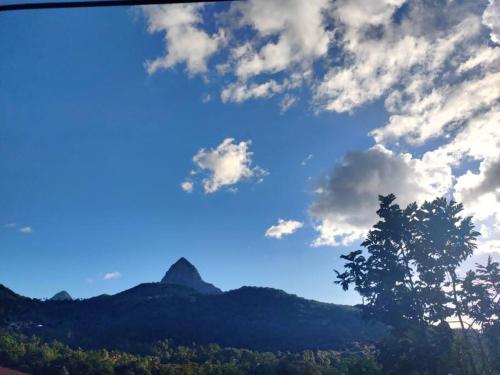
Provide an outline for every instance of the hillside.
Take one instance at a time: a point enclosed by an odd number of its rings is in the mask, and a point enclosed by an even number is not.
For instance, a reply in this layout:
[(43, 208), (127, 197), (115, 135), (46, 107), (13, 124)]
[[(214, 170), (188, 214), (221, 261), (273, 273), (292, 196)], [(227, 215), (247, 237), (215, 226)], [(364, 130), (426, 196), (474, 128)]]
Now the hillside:
[(215, 343), (219, 345), (260, 350), (271, 350), (340, 349), (350, 347), (355, 342), (369, 342), (380, 337), (383, 330), (380, 325), (370, 326), (362, 321), (356, 308), (307, 300), (272, 288), (244, 287), (226, 292), (203, 294), (186, 285), (162, 283), (145, 283), (111, 296), (101, 296), (83, 300), (41, 301), (24, 298), (5, 288), (0, 295), (0, 305), (8, 304), (10, 309), (1, 309), (0, 321), (17, 327), (24, 333), (35, 334), (48, 339), (58, 339), (71, 345), (93, 348), (104, 347), (135, 351), (140, 351), (142, 347), (163, 339), (171, 339), (178, 344), (202, 344)]

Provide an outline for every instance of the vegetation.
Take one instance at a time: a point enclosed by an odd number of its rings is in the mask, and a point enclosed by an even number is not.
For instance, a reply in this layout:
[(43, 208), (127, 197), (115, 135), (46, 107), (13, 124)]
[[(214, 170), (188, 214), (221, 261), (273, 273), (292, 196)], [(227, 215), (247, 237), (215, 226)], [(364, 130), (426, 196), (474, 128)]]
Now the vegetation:
[[(344, 273), (337, 272), (338, 282), (346, 290), (352, 285), (363, 298), (362, 312), (366, 319), (384, 322), (389, 328), (388, 336), (378, 345), (378, 359), (385, 374), (500, 374), (500, 327), (499, 318), (500, 269), (499, 264), (489, 259), (486, 266), (477, 265), (477, 270), (468, 272), (464, 279), (458, 276), (458, 268), (474, 251), (479, 233), (474, 230), (471, 217), (461, 218), (462, 205), (442, 198), (418, 206), (415, 202), (403, 209), (394, 203), (395, 195), (380, 196), (380, 207), (376, 214), (381, 218), (368, 234), (362, 245), (365, 250), (358, 250), (342, 256), (346, 261)], [(456, 332), (449, 327), (451, 321), (456, 321), (460, 330)]]
[[(368, 324), (362, 320), (359, 310), (351, 306), (335, 305), (308, 300), (271, 288), (245, 287), (218, 295), (202, 295), (187, 287), (157, 283), (146, 283), (112, 296), (104, 296), (78, 301), (44, 301), (28, 300), (21, 297), (5, 303), (8, 311), (2, 315), (0, 307), (0, 327), (3, 319), (5, 325), (17, 328), (23, 333), (40, 337), (48, 341), (55, 339), (71, 346), (87, 349), (114, 349), (137, 353), (145, 353), (143, 348), (167, 338), (173, 340), (179, 345), (204, 344), (216, 343), (226, 347), (236, 347), (262, 351), (277, 351), (281, 350), (300, 351), (312, 348), (326, 350), (341, 350), (352, 346), (354, 342), (371, 343), (380, 339), (384, 331), (383, 326)], [(0, 306), (2, 302), (0, 289)]]
[(295, 374), (299, 375), (328, 374), (337, 375), (346, 374), (373, 375), (380, 374), (379, 369), (370, 351), (366, 349), (355, 352), (320, 351), (306, 351), (298, 353), (279, 353), (261, 352), (221, 347), (217, 345), (195, 346), (174, 346), (168, 341), (161, 342), (151, 347), (151, 355), (144, 356), (134, 355), (116, 351), (72, 349), (57, 341), (50, 344), (44, 343), (34, 336), (30, 338), (4, 330), (0, 330), (0, 364), (34, 374), (108, 375), (115, 374), (138, 374), (142, 375), (153, 374), (268, 374)]

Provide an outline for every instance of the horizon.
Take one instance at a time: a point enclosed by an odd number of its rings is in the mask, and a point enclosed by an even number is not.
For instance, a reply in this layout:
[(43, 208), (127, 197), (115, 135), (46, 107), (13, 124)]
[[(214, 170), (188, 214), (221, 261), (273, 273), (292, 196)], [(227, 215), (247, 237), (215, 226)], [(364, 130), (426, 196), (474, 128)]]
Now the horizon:
[(231, 3), (1, 13), (0, 42), (4, 50), (0, 66), (0, 197), (1, 283), (19, 294), (35, 298), (49, 298), (64, 289), (75, 299), (115, 293), (145, 282), (160, 281), (170, 264), (185, 256), (199, 271), (203, 279), (226, 291), (248, 285), (274, 288), (312, 300), (351, 305), (361, 302), (358, 294), (335, 285), (335, 271), (344, 267), (340, 255), (358, 249), (367, 231), (376, 222), (377, 196), (394, 193), (401, 206), (442, 196), (460, 201), (482, 235), (477, 251), (461, 268), (463, 272), (490, 256), (500, 260), (500, 127), (500, 79), (498, 1), (450, 2), (441, 5), (400, 1), (368, 5), (324, 0), (288, 3), (253, 0)]

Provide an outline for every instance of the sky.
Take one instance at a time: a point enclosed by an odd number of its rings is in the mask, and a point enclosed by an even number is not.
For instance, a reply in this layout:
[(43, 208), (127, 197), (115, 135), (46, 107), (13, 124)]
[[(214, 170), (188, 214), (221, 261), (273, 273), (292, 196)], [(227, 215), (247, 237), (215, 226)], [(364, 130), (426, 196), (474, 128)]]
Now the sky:
[(463, 269), (489, 256), (500, 259), (500, 0), (467, 1), (341, 0), (249, 0), (232, 3), (14, 12), (0, 15), (0, 282), (20, 294), (44, 299), (63, 289), (80, 298), (121, 291), (142, 282), (159, 281), (171, 264), (184, 255), (198, 268), (204, 279), (227, 291), (246, 285), (275, 287), (310, 299), (347, 304), (359, 303), (358, 297), (334, 284), (334, 269), (342, 270), (340, 255), (358, 248), (369, 228), (376, 222), (377, 195), (395, 193), (400, 205), (446, 196), (464, 203), (464, 215), (471, 215), (482, 234), (476, 253)]

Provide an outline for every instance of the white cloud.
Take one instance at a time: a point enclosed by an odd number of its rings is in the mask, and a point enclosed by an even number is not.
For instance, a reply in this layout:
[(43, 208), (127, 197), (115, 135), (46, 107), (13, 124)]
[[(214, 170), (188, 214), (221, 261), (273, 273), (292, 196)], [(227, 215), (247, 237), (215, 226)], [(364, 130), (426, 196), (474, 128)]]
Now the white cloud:
[(287, 220), (279, 219), (277, 224), (273, 225), (266, 230), (265, 236), (275, 238), (280, 239), (285, 236), (291, 235), (299, 229), (303, 227), (303, 223), (295, 220)]
[(152, 33), (160, 32), (164, 33), (166, 48), (166, 52), (165, 56), (160, 57), (146, 63), (146, 67), (149, 74), (154, 74), (157, 70), (170, 68), (178, 64), (185, 63), (189, 74), (205, 73), (207, 70), (207, 61), (218, 49), (224, 43), (224, 36), (222, 31), (216, 34), (210, 35), (197, 26), (203, 22), (201, 15), (202, 4), (175, 4), (173, 5), (163, 5), (146, 6), (142, 8), (148, 20), (148, 30)]
[(400, 29), (392, 27), (392, 15), (404, 1), (337, 1), (332, 15), (336, 21), (338, 34), (340, 38), (344, 64), (331, 67), (316, 88), (314, 95), (315, 104), (318, 108), (338, 112), (344, 112), (351, 111), (365, 103), (376, 99), (401, 80), (403, 76), (416, 64), (423, 61), (428, 47), (428, 41), (423, 37), (406, 33)]
[(121, 277), (121, 273), (116, 271), (112, 272), (109, 272), (104, 275), (103, 279), (106, 280), (111, 280), (116, 279), (120, 277)]
[(17, 223), (11, 222), (13, 223), (8, 223), (4, 224), (4, 228), (13, 228), (17, 227)]
[[(475, 174), (469, 170), (458, 178), (455, 188), (455, 196), (459, 202), (463, 202), (469, 214), (472, 214), (478, 220), (485, 220), (493, 217), (495, 225), (500, 226), (500, 153), (495, 159), (491, 158), (486, 159), (480, 163), (479, 171)], [(496, 150), (500, 149), (499, 143)]]
[(198, 168), (195, 174), (202, 174), (206, 175), (202, 181), (205, 193), (213, 193), (224, 187), (232, 187), (241, 181), (245, 180), (256, 179), (259, 181), (269, 173), (258, 166), (252, 166), (252, 160), (253, 154), (249, 149), (252, 141), (243, 141), (236, 144), (234, 138), (227, 138), (218, 146), (214, 149), (200, 149), (193, 158), (193, 161)]
[(289, 94), (286, 94), (281, 101), (280, 105), (281, 113), (283, 113), (287, 111), (296, 104), (297, 100), (298, 100), (297, 97)]
[(192, 193), (194, 189), (194, 184), (192, 182), (188, 181), (185, 181), (180, 184), (180, 185), (183, 190), (188, 193)]
[(247, 100), (251, 98), (267, 98), (281, 92), (285, 89), (285, 86), (276, 82), (275, 80), (271, 80), (261, 84), (248, 84), (240, 82), (235, 83), (231, 84), (223, 90), (221, 94), (221, 98), (223, 102), (242, 102)]
[(283, 71), (295, 66), (308, 67), (318, 58), (326, 55), (331, 37), (331, 33), (327, 30), (323, 12), (329, 7), (329, 0), (277, 0), (273, 1), (261, 0), (255, 0), (235, 4), (232, 11), (239, 14), (239, 26), (250, 26), (256, 34), (252, 40), (239, 45), (233, 49), (233, 54), (239, 58), (234, 60), (234, 69), (237, 76), (244, 80), (263, 73), (275, 73)]
[(30, 226), (27, 226), (19, 228), (19, 232), (26, 234), (30, 234), (34, 231), (33, 230)]
[[(426, 93), (420, 92), (412, 99), (408, 98), (402, 104), (391, 104), (394, 114), (390, 116), (389, 122), (382, 128), (376, 129), (372, 133), (378, 142), (390, 141), (395, 139), (404, 138), (411, 143), (422, 144), (431, 139), (439, 137), (460, 127), (468, 120), (478, 113), (488, 109), (497, 102), (500, 96), (500, 72), (484, 74), (484, 77), (465, 81), (455, 85), (449, 85), (437, 88), (433, 88), (431, 92)], [(400, 101), (402, 99), (393, 99)]]
[[(221, 97), (225, 102), (264, 98), (280, 94), (284, 95), (282, 103), (287, 103), (286, 96), (293, 97), (290, 92), (306, 84), (312, 89), (316, 109), (340, 112), (351, 111), (364, 104), (399, 91), (403, 87), (410, 86), (418, 92), (431, 89), (436, 84), (441, 85), (450, 78), (449, 71), (465, 58), (475, 56), (477, 47), (487, 45), (485, 38), (481, 38), (486, 25), (491, 31), (492, 40), (497, 40), (499, 23), (498, 0), (483, 1), (477, 5), (454, 2), (439, 3), (398, 0), (376, 0), (367, 2), (360, 0), (274, 0), (250, 0), (231, 4), (228, 10), (215, 11), (215, 26), (201, 16), (202, 5), (157, 6), (144, 8), (150, 32), (165, 32), (167, 55), (148, 64), (151, 73), (160, 67), (169, 68), (180, 63), (186, 63), (190, 73), (206, 73), (211, 59), (217, 50), (221, 56), (214, 68), (220, 74), (229, 76), (224, 82)], [(425, 84), (418, 83), (424, 78)]]
[(500, 240), (488, 240), (484, 241), (480, 241), (478, 245), (478, 247), (476, 251), (476, 255), (479, 254), (495, 254), (500, 255)]

